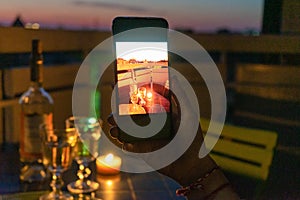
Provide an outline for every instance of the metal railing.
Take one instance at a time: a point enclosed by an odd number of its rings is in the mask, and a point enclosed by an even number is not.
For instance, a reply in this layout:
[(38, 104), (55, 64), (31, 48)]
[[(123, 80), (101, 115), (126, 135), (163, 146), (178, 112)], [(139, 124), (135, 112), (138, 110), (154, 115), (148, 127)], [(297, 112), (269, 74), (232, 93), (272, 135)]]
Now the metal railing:
[[(62, 52), (63, 57), (65, 52), (74, 52), (81, 57), (74, 63), (66, 63), (69, 61), (64, 61), (64, 63), (56, 63), (51, 70), (62, 68), (66, 68), (66, 66), (72, 64), (77, 69), (84, 58), (93, 48), (107, 38), (111, 36), (111, 32), (87, 31), (47, 30), (32, 30), (20, 28), (12, 28), (0, 27), (0, 61), (1, 73), (0, 102), (0, 137), (0, 143), (5, 142), (18, 142), (18, 129), (14, 129), (14, 133), (9, 133), (11, 127), (19, 125), (8, 123), (17, 119), (17, 100), (21, 92), (28, 82), (17, 79), (6, 79), (13, 70), (25, 66), (14, 66), (7, 57), (14, 55), (17, 60), (19, 55), (28, 54), (31, 48), (31, 40), (38, 38), (43, 42), (43, 48), (45, 52)], [(300, 65), (295, 58), (300, 54), (300, 36), (268, 35), (255, 36), (233, 35), (188, 34), (206, 49), (217, 63), (226, 72), (223, 76), (224, 82), (231, 87), (235, 85), (235, 68), (239, 62), (256, 63), (264, 62), (266, 65), (270, 57), (276, 57), (278, 64), (285, 63), (295, 63)], [(105, 92), (110, 92), (113, 81), (113, 71), (111, 66), (101, 80), (105, 84), (101, 89)], [(71, 81), (75, 78), (76, 73), (68, 77), (69, 83), (66, 85), (53, 87), (49, 85), (45, 88), (51, 88), (51, 92), (57, 92), (66, 90), (71, 91), (72, 87)], [(55, 83), (66, 78), (68, 71), (63, 71), (55, 77), (51, 77)], [(109, 98), (102, 94), (102, 101), (106, 102)], [(23, 86), (12, 86), (15, 81)], [(102, 114), (106, 114), (110, 111), (103, 109)], [(11, 88), (16, 89), (19, 93), (11, 91)], [(22, 69), (21, 72), (12, 72), (15, 73), (23, 73)], [(14, 135), (8, 138), (8, 134)], [(192, 84), (198, 85), (197, 81)], [(61, 101), (68, 98), (63, 97)], [(74, 73), (74, 67), (71, 71)], [(25, 80), (25, 75), (22, 76)], [(15, 110), (12, 113), (11, 109)]]

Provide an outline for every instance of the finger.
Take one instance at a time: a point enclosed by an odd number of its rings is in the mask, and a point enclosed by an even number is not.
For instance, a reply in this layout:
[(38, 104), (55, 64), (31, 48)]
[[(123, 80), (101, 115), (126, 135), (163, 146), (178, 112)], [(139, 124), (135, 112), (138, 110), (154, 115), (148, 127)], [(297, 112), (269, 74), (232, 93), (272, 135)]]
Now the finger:
[[(175, 95), (177, 94), (173, 94), (174, 96), (175, 97), (171, 97), (175, 100), (175, 104), (178, 110), (177, 112), (180, 114), (183, 114), (181, 113), (180, 112), (180, 107), (183, 105), (180, 105), (180, 103), (185, 105), (185, 111), (189, 113), (191, 116), (196, 117), (197, 117), (197, 113), (192, 106), (192, 103), (191, 103), (189, 98), (182, 98), (181, 97), (180, 102)], [(183, 85), (181, 83), (180, 79), (175, 75), (173, 75), (171, 80), (172, 88), (176, 88), (177, 91), (180, 96), (189, 96), (186, 93), (186, 92)]]
[(114, 139), (120, 140), (119, 139), (119, 131), (118, 127), (114, 126), (110, 128), (109, 133), (110, 131), (110, 136)]
[(123, 144), (123, 148), (125, 151), (137, 153), (147, 153), (152, 152), (161, 148), (165, 146), (169, 141), (170, 140), (157, 140), (153, 141), (140, 141), (133, 143), (125, 143)]
[(123, 143), (122, 149), (129, 152), (134, 152), (134, 145), (130, 143)]
[[(176, 75), (173, 75), (171, 81), (172, 79), (172, 88), (176, 88), (177, 92), (181, 94), (181, 96), (187, 96), (185, 90), (183, 88), (182, 84)], [(188, 105), (190, 105), (189, 98), (182, 98), (182, 100), (181, 98), (182, 102)], [(174, 96), (173, 98), (175, 99), (175, 103), (179, 104), (180, 102), (179, 101), (175, 95), (177, 94), (173, 94)], [(177, 105), (179, 106), (181, 105)]]
[(135, 143), (123, 143), (123, 150), (130, 152), (139, 153), (144, 153), (151, 152), (151, 150), (149, 149), (153, 148), (149, 145), (145, 145), (144, 142), (137, 142)]
[(111, 126), (115, 126), (116, 124), (115, 119), (114, 121), (113, 113), (112, 113), (108, 116), (107, 120), (108, 122)]

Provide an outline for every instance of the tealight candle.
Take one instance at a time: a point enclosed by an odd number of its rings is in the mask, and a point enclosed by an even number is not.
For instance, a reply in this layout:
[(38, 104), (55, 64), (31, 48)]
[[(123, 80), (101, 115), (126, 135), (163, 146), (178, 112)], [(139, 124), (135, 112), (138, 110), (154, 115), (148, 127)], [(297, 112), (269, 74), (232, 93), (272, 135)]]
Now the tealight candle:
[(150, 92), (148, 92), (147, 95), (147, 99), (150, 100), (152, 99), (153, 94)]
[(112, 154), (113, 153), (109, 153), (109, 154), (101, 156), (98, 157), (96, 163), (97, 171), (99, 174), (108, 175), (112, 175), (117, 174), (120, 172), (121, 162), (121, 158)]

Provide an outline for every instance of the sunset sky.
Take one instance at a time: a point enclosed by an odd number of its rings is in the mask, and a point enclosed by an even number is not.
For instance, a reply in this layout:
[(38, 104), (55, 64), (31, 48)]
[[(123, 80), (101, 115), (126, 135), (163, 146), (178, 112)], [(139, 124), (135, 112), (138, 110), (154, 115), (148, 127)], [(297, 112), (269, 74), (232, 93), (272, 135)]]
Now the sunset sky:
[(138, 61), (142, 61), (146, 60), (149, 61), (153, 61), (168, 60), (167, 43), (165, 42), (117, 42), (116, 45), (116, 50), (117, 58), (122, 58), (126, 60), (135, 59)]
[(19, 13), (25, 23), (32, 22), (40, 23), (41, 27), (53, 28), (92, 29), (103, 29), (110, 30), (112, 19), (117, 16), (157, 16), (166, 18), (169, 22), (171, 28), (190, 29), (197, 31), (214, 31), (220, 28), (227, 28), (233, 30), (238, 30), (253, 29), (260, 30), (262, 21), (263, 9), (263, 0), (169, 0), (104, 0), (25, 0), (5, 0), (0, 2), (0, 24), (8, 26), (12, 22)]

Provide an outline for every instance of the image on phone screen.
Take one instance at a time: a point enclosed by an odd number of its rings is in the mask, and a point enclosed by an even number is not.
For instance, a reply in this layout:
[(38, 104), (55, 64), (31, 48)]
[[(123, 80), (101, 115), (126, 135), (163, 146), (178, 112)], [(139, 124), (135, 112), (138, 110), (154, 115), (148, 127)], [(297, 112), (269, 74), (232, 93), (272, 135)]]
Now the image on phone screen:
[(119, 115), (127, 115), (150, 114), (155, 113), (170, 112), (169, 87), (169, 74), (167, 42), (125, 42), (116, 42), (117, 71), (118, 91), (118, 107)]

